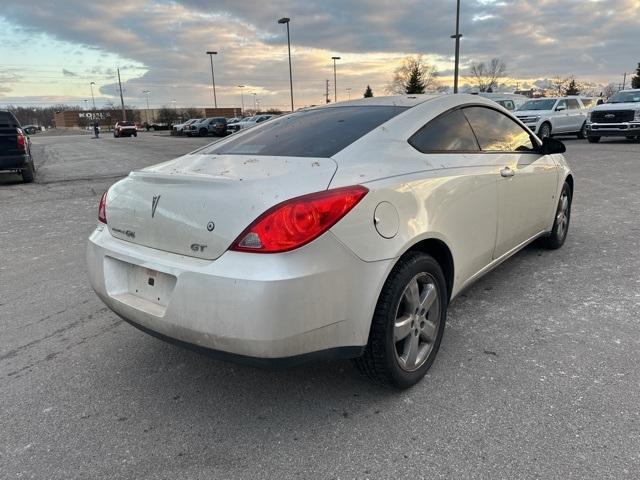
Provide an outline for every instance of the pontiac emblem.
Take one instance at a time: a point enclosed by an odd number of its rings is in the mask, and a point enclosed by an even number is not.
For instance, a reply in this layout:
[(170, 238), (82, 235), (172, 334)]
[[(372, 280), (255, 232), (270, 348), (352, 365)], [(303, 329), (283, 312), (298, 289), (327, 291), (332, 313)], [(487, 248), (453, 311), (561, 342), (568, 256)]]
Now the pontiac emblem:
[(154, 195), (152, 200), (152, 204), (151, 217), (153, 218), (155, 214), (156, 209), (160, 199), (161, 195)]

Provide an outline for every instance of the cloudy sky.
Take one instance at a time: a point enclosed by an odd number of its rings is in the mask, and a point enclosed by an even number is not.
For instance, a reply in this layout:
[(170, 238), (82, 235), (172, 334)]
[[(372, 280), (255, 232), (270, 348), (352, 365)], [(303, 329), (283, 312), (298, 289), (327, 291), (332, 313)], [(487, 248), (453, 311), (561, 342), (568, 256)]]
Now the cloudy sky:
[[(276, 24), (279, 17), (291, 17), (291, 29), (295, 107), (322, 103), (326, 79), (333, 80), (331, 55), (343, 57), (338, 63), (338, 97), (360, 96), (368, 83), (379, 95), (390, 82), (394, 69), (406, 55), (422, 54), (440, 70), (440, 82), (446, 86), (452, 84), (454, 22), (456, 0), (272, 0), (156, 0), (123, 2), (80, 0), (30, 0), (26, 2), (6, 2), (0, 10), (0, 104), (42, 105), (91, 101), (90, 82), (95, 82), (94, 91), (98, 108), (109, 101), (118, 102), (116, 68), (120, 68), (127, 104), (142, 106), (145, 101), (144, 90), (149, 90), (150, 105), (203, 106), (212, 104), (211, 73), (206, 49), (220, 52), (214, 59), (218, 106), (239, 106), (241, 100), (239, 84), (243, 86), (245, 106), (252, 107), (255, 98), (263, 108), (288, 106), (289, 91), (285, 25)], [(637, 30), (640, 23), (640, 0), (462, 0), (461, 68), (464, 76), (470, 63), (499, 56), (507, 63), (510, 84), (529, 85), (546, 78), (574, 75), (578, 80), (601, 83), (622, 83), (623, 72), (632, 72), (640, 61)]]

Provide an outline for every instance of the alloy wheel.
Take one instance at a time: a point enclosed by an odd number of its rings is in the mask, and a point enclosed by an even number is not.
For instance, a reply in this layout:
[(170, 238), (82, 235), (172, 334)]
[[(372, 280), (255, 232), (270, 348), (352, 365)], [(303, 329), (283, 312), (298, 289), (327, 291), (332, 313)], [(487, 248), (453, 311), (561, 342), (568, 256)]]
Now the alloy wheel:
[(414, 371), (420, 368), (426, 361), (434, 346), (440, 326), (440, 297), (435, 279), (426, 273), (420, 273), (413, 277), (404, 290), (397, 307), (393, 331), (396, 360), (401, 368), (406, 371)]

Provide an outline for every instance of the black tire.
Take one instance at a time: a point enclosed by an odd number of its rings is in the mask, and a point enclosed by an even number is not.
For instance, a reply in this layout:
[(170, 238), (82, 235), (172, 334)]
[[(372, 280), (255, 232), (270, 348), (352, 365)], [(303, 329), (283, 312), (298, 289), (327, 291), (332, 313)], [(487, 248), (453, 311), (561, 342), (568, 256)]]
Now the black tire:
[[(384, 285), (377, 303), (372, 322), (367, 346), (362, 356), (354, 360), (359, 371), (377, 383), (401, 389), (411, 387), (422, 379), (433, 363), (438, 351), (445, 327), (448, 298), (446, 283), (441, 267), (433, 257), (420, 252), (410, 252), (401, 258), (390, 273)], [(422, 282), (423, 291), (418, 290), (418, 298), (422, 301), (423, 295), (432, 299), (429, 308), (421, 310), (420, 315), (407, 313), (414, 308), (407, 300), (410, 290), (410, 286), (415, 280), (417, 289)], [(404, 361), (398, 350), (404, 350), (414, 340), (418, 352), (423, 353), (415, 354), (414, 369), (407, 369), (410, 353)], [(396, 341), (399, 323), (406, 325), (410, 334)], [(399, 315), (411, 321), (399, 322)], [(418, 365), (419, 355), (423, 355)], [(429, 329), (423, 330), (428, 323)]]
[(599, 136), (588, 136), (587, 139), (589, 143), (599, 143), (601, 139), (601, 137)]
[(199, 135), (202, 136), (207, 136), (208, 134), (208, 130), (205, 128), (201, 128), (199, 131)]
[(27, 166), (21, 170), (21, 175), (24, 183), (31, 183), (34, 181), (35, 171), (32, 161), (28, 162)]
[[(561, 192), (554, 218), (554, 222), (552, 230), (547, 236), (543, 237), (542, 242), (543, 246), (548, 249), (559, 249), (565, 242), (569, 227), (571, 215), (572, 193), (569, 183), (565, 182), (561, 191)], [(560, 216), (562, 210), (564, 210), (564, 217)], [(566, 208), (564, 205), (564, 199), (567, 199)]]
[(551, 137), (551, 126), (549, 123), (545, 122), (540, 127), (538, 131), (538, 136), (541, 140), (547, 137)]
[(580, 139), (585, 139), (587, 135), (587, 128), (586, 121), (585, 121), (582, 126), (580, 130), (577, 134), (577, 138)]
[(115, 130), (113, 134), (114, 138), (118, 138), (119, 137), (117, 133), (116, 134)]
[(134, 135), (133, 136), (137, 138), (137, 132), (136, 132), (132, 134)]

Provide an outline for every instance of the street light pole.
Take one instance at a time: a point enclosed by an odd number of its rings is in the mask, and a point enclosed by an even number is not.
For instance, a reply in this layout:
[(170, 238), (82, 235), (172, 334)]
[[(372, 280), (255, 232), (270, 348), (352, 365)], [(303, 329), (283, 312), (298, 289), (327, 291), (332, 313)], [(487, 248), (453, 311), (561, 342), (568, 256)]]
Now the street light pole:
[(91, 82), (90, 85), (92, 100), (94, 112), (96, 109), (94, 96), (93, 89), (93, 85), (95, 85), (95, 82)]
[(147, 107), (146, 112), (146, 120), (147, 126), (149, 123), (149, 94), (152, 93), (148, 90), (144, 90), (142, 93), (146, 95), (146, 103)]
[(287, 30), (288, 52), (289, 69), (290, 83), (291, 110), (293, 113), (294, 109), (293, 93), (292, 74), (291, 52), (290, 43), (290, 32), (289, 28), (290, 18), (284, 17), (278, 20), (278, 24), (286, 24)]
[(454, 80), (454, 93), (458, 93), (459, 71), (460, 42), (460, 38), (463, 36), (459, 32), (460, 8), (460, 0), (457, 0), (456, 21), (456, 31), (455, 35), (452, 35), (451, 38), (455, 39), (455, 57)]
[(89, 100), (85, 99), (83, 101), (85, 105), (85, 110), (87, 110), (87, 107), (88, 101)]
[(244, 107), (243, 92), (243, 88), (245, 88), (245, 86), (243, 85), (238, 85), (241, 91), (241, 114), (244, 115)]
[(217, 102), (215, 85), (215, 81), (213, 63), (213, 55), (217, 55), (218, 51), (209, 51), (205, 52), (210, 56), (211, 69), (212, 79), (212, 83), (214, 102), (214, 108), (218, 109), (217, 108)]
[(333, 62), (334, 76), (334, 102), (337, 102), (337, 85), (336, 66), (336, 60), (340, 60), (342, 58), (338, 56), (333, 56), (332, 58)]
[(348, 100), (350, 100), (351, 88), (352, 87), (348, 87), (347, 89), (346, 87), (346, 90), (348, 94)]
[(253, 97), (254, 106), (254, 110), (257, 114), (256, 103), (256, 95), (258, 95), (254, 92), (252, 93)]

